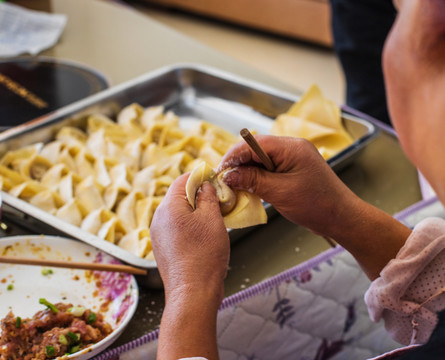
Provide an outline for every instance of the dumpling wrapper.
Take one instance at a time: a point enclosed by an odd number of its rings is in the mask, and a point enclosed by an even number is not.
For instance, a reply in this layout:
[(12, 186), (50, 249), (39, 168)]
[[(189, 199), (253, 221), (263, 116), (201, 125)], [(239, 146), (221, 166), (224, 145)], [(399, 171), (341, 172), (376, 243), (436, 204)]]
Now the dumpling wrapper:
[(271, 134), (281, 136), (289, 136), (305, 138), (314, 143), (324, 158), (330, 158), (353, 143), (353, 140), (344, 128), (342, 122), (340, 109), (335, 103), (323, 97), (321, 90), (315, 85), (313, 85), (303, 96), (300, 101), (296, 103), (289, 109), (287, 113), (279, 115), (271, 129)]
[(105, 203), (102, 197), (102, 192), (98, 185), (92, 176), (85, 178), (76, 188), (75, 191), (75, 195), (81, 205), (85, 207), (90, 212), (104, 207)]
[(205, 181), (209, 181), (216, 189), (225, 226), (232, 229), (242, 228), (267, 223), (267, 215), (261, 200), (257, 195), (243, 191), (234, 191), (227, 186), (222, 180), (223, 173), (217, 175), (211, 167), (203, 161), (191, 173), (186, 185), (186, 190), (187, 198), (191, 206), (195, 209), (195, 200), (197, 191)]
[(339, 130), (343, 129), (341, 118), (341, 112), (338, 106), (332, 101), (324, 97), (320, 89), (317, 85), (313, 84), (306, 92), (299, 101), (294, 104), (288, 111), (287, 114), (296, 117), (303, 118), (313, 123), (317, 123), (323, 126)]
[(126, 233), (125, 229), (122, 224), (120, 220), (111, 212), (103, 208), (91, 212), (84, 218), (81, 224), (82, 229), (110, 242), (115, 243), (119, 241)]
[(56, 190), (59, 188), (59, 184), (62, 178), (63, 177), (70, 173), (69, 169), (63, 164), (57, 164), (53, 166), (42, 176), (40, 180), (41, 184), (51, 189)]
[(55, 214), (58, 208), (63, 205), (61, 198), (54, 192), (50, 190), (45, 190), (39, 192), (29, 200), (29, 203), (51, 214)]
[(149, 229), (145, 228), (140, 229), (136, 229), (122, 237), (118, 244), (122, 248), (140, 257), (143, 257), (150, 253), (152, 248), (151, 243), (150, 235), (149, 233)]
[(38, 182), (37, 182), (33, 180), (29, 180), (22, 183), (16, 186), (15, 186), (9, 190), (9, 193), (14, 196), (23, 199), (28, 199), (28, 200), (36, 195), (41, 192), (45, 191), (46, 189), (45, 187)]
[(39, 181), (44, 175), (53, 165), (48, 159), (39, 155), (35, 155), (21, 162), (19, 172), (24, 176)]
[(77, 200), (73, 199), (58, 209), (55, 215), (59, 218), (72, 224), (76, 226), (80, 227), (82, 222), (83, 216), (82, 212), (78, 205)]
[(142, 194), (138, 192), (132, 191), (120, 201), (117, 207), (116, 213), (118, 217), (122, 222), (127, 232), (128, 233), (135, 229), (137, 225), (136, 202), (144, 198)]
[(120, 220), (116, 217), (113, 217), (103, 224), (99, 230), (97, 236), (105, 240), (114, 244), (118, 242), (126, 233), (126, 231)]

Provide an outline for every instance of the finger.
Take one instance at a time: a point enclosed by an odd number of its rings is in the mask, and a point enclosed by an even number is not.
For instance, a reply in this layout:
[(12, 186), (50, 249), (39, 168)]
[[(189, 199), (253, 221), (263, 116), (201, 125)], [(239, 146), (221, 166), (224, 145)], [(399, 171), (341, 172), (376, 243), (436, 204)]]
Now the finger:
[(265, 170), (254, 166), (248, 167), (243, 166), (232, 169), (226, 172), (223, 177), (223, 181), (232, 188), (252, 192), (264, 199), (263, 195), (264, 196), (270, 187), (275, 188), (274, 184), (277, 180), (273, 181), (270, 175), (272, 174)]
[(187, 173), (180, 176), (176, 179), (173, 182), (169, 187), (167, 193), (165, 197), (166, 198), (170, 199), (171, 198), (175, 199), (180, 198), (185, 199), (186, 197), (186, 184), (188, 179), (191, 173)]
[[(282, 137), (266, 135), (255, 135), (255, 139), (270, 158), (276, 167), (276, 171), (284, 171), (288, 166), (289, 155), (302, 139), (300, 139), (289, 137)], [(241, 142), (232, 147), (224, 156), (221, 161), (218, 171), (219, 173), (226, 169), (246, 165), (258, 165), (262, 163), (258, 156), (253, 151), (247, 143)]]
[(224, 171), (225, 169), (232, 168), (247, 164), (247, 163), (251, 162), (253, 157), (253, 153), (248, 145), (245, 141), (241, 141), (230, 148), (227, 152), (223, 157), (217, 169), (217, 173)]
[(196, 200), (196, 209), (199, 211), (203, 211), (210, 214), (221, 214), (218, 198), (217, 198), (215, 189), (209, 182), (204, 182), (198, 192)]

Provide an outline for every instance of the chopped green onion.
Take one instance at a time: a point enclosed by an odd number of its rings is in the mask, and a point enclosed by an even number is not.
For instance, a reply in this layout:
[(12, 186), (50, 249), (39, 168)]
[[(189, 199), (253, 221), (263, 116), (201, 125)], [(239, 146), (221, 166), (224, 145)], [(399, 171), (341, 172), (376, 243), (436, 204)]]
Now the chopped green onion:
[(20, 317), (16, 317), (16, 322), (15, 326), (16, 328), (20, 328), (21, 324), (21, 319)]
[(80, 339), (80, 335), (75, 333), (73, 333), (70, 331), (68, 331), (67, 336), (68, 337), (74, 342), (78, 342)]
[(69, 312), (73, 315), (77, 317), (81, 317), (84, 313), (85, 312), (85, 308), (80, 306), (75, 306), (77, 307), (72, 307), (67, 310)]
[(55, 313), (58, 313), (59, 311), (55, 306), (55, 305), (49, 302), (44, 298), (40, 298), (39, 301), (39, 303), (46, 306), (52, 311)]
[(55, 354), (55, 350), (54, 346), (50, 345), (51, 346), (46, 346), (46, 355), (50, 357), (53, 357)]
[(95, 313), (93, 312), (91, 312), (88, 317), (87, 321), (90, 325), (91, 324), (95, 322), (96, 322), (97, 317)]
[(60, 334), (59, 337), (59, 343), (63, 345), (68, 345), (68, 341), (66, 337), (62, 334)]
[(47, 276), (53, 274), (53, 270), (49, 268), (42, 268), (41, 273), (43, 276)]
[(72, 346), (70, 350), (70, 354), (72, 354), (79, 351), (80, 349), (80, 344), (78, 345)]
[(9, 291), (13, 290), (14, 288), (15, 287), (11, 284), (8, 284), (7, 289)]

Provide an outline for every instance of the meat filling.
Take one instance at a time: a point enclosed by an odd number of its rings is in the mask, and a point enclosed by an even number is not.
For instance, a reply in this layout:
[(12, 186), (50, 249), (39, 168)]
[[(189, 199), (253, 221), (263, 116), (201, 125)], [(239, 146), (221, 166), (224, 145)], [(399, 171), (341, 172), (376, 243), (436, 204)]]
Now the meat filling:
[(31, 318), (21, 318), (16, 316), (10, 311), (5, 318), (1, 320), (0, 355), (0, 360), (27, 360), (36, 359), (40, 360), (51, 359), (78, 351), (100, 341), (112, 332), (111, 325), (104, 321), (102, 314), (86, 310), (79, 316), (72, 311), (74, 305), (70, 304), (56, 303), (55, 308), (59, 311), (49, 308), (38, 312)]

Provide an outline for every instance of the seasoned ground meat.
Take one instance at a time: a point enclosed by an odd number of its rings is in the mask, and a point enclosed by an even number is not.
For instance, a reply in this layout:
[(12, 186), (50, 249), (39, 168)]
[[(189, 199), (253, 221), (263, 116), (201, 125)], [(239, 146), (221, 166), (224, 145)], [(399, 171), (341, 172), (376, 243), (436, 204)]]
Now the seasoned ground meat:
[(5, 318), (1, 320), (0, 355), (0, 360), (27, 360), (36, 359), (40, 360), (51, 359), (67, 354), (76, 352), (103, 339), (112, 332), (111, 326), (104, 321), (102, 314), (86, 310), (80, 315), (68, 310), (74, 308), (72, 304), (56, 303), (53, 308), (49, 308), (38, 312), (31, 318), (22, 319), (16, 316), (10, 311)]

